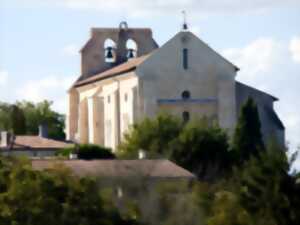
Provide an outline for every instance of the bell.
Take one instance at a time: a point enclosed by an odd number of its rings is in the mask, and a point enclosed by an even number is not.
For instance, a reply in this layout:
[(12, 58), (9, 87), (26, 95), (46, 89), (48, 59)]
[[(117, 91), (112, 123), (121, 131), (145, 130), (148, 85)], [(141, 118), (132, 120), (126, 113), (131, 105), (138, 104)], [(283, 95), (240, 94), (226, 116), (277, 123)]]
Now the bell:
[(112, 59), (113, 57), (113, 48), (112, 47), (108, 47), (106, 50), (106, 56), (104, 56), (108, 59)]
[(128, 49), (128, 51), (127, 58), (130, 59), (135, 57), (134, 50), (135, 49)]

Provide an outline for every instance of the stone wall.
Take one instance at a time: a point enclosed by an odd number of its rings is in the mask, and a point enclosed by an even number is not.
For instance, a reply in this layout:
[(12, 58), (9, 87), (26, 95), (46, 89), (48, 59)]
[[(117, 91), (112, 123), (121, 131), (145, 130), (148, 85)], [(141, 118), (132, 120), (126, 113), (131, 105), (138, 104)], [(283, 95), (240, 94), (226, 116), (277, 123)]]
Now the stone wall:
[[(140, 79), (140, 96), (145, 116), (154, 117), (159, 110), (168, 108), (174, 113), (181, 115), (185, 111), (189, 109), (192, 117), (200, 117), (204, 115), (211, 117), (217, 117), (220, 125), (231, 130), (234, 128), (236, 120), (235, 83), (236, 67), (214, 51), (194, 35), (189, 32), (180, 32), (173, 38), (155, 52), (137, 68), (137, 73)], [(188, 56), (187, 62), (188, 66), (185, 70), (183, 63), (183, 52), (187, 48)], [(190, 100), (180, 102), (184, 91), (190, 91)], [(159, 100), (170, 100), (169, 105), (158, 104)]]

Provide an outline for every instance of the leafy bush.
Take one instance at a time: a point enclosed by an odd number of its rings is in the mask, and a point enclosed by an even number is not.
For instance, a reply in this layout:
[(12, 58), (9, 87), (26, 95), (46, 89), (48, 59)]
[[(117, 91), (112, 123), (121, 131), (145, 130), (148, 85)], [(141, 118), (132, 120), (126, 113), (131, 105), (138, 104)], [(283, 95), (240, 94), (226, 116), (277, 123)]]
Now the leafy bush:
[(182, 129), (183, 125), (182, 121), (178, 118), (174, 116), (167, 114), (160, 114), (154, 119), (147, 118), (137, 124), (135, 124), (130, 128), (129, 132), (124, 135), (124, 141), (120, 144), (119, 149), (120, 155), (125, 157), (136, 158), (139, 150), (143, 150), (147, 152), (147, 157), (154, 157), (165, 155), (166, 151), (168, 150), (171, 143), (178, 136)]
[(71, 174), (70, 170), (58, 164), (55, 168), (43, 171), (37, 171), (32, 168), (30, 162), (28, 161), (5, 158), (0, 156), (0, 225), (38, 225), (42, 224), (49, 225), (68, 225), (72, 224), (89, 225), (97, 225), (101, 224), (114, 225), (136, 224), (135, 221), (125, 214), (126, 219), (123, 218), (112, 201), (112, 197), (108, 198), (104, 198), (100, 192), (103, 188), (94, 179), (77, 177)]
[(75, 145), (74, 147), (68, 148), (63, 149), (57, 153), (57, 155), (64, 156), (68, 156), (72, 153), (77, 154), (79, 159), (91, 160), (94, 159), (114, 159), (115, 157), (116, 156), (112, 153), (111, 149), (96, 145), (90, 144), (81, 144), (79, 145)]
[(48, 133), (49, 137), (55, 139), (64, 140), (65, 138), (64, 130), (65, 116), (52, 110), (51, 107), (53, 103), (46, 100), (38, 103), (34, 103), (26, 101), (18, 102), (12, 105), (12, 104), (0, 102), (0, 130), (14, 131), (15, 134), (20, 135), (37, 135), (39, 131), (39, 125), (43, 124), (48, 126)]
[(193, 172), (202, 178), (207, 179), (215, 178), (219, 175), (223, 174), (230, 168), (231, 164), (231, 156), (229, 150), (228, 138), (226, 132), (216, 125), (211, 124), (204, 120), (197, 120), (189, 123), (183, 128), (180, 134), (170, 149), (169, 158), (174, 161), (181, 166)]
[(167, 114), (161, 114), (152, 119), (147, 118), (139, 123), (134, 125), (129, 132), (125, 136), (125, 140), (119, 147), (119, 152), (121, 152), (121, 156), (137, 158), (139, 150), (143, 150), (147, 153), (147, 158), (151, 158), (162, 157), (170, 159), (179, 165), (193, 172), (202, 178), (214, 177), (214, 176), (222, 171), (223, 174), (229, 166), (231, 157), (229, 151), (228, 138), (225, 131), (205, 118), (184, 123), (180, 118)]

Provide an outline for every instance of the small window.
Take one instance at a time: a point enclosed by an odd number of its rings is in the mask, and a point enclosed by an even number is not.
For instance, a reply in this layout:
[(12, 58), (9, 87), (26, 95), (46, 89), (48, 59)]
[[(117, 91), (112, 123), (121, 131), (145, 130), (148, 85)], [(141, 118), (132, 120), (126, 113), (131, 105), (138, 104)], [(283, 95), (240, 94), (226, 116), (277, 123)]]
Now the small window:
[(182, 117), (184, 122), (188, 122), (190, 120), (190, 116), (189, 112), (185, 111), (182, 113)]
[(182, 93), (182, 97), (185, 101), (186, 100), (190, 98), (190, 92), (188, 91), (183, 91)]
[(183, 49), (183, 67), (186, 71), (188, 68), (188, 49), (184, 48), (186, 49)]
[(127, 102), (128, 98), (128, 94), (126, 92), (124, 95), (124, 101)]
[(111, 99), (110, 100), (110, 95), (108, 95), (107, 98), (107, 102), (110, 103)]

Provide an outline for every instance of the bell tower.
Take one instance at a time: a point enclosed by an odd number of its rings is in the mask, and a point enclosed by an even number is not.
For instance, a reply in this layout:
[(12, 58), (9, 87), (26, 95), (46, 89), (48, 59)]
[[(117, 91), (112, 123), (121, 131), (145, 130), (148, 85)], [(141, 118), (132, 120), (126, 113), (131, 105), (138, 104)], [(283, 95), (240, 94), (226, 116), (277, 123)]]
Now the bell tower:
[(125, 62), (133, 58), (141, 56), (149, 53), (155, 49), (159, 47), (153, 38), (151, 29), (147, 28), (130, 28), (126, 22), (121, 22), (118, 28), (92, 28), (91, 33), (91, 37), (81, 50), (81, 75), (80, 80), (83, 80), (94, 75), (98, 74)]

